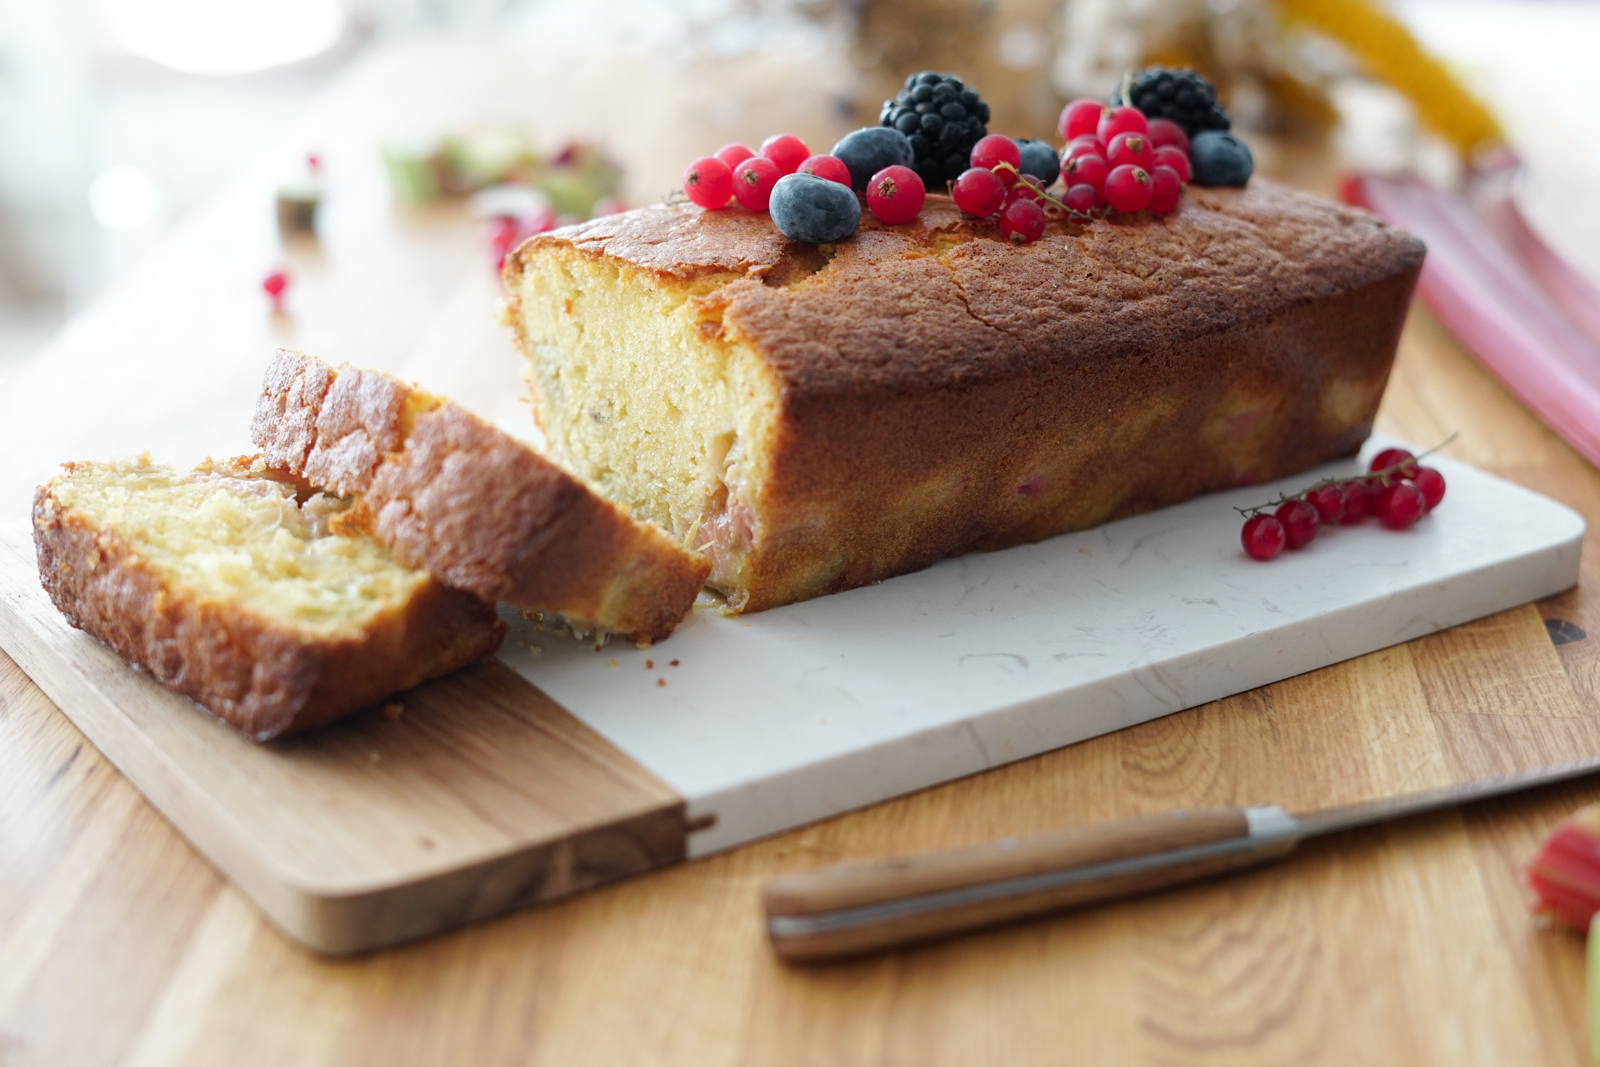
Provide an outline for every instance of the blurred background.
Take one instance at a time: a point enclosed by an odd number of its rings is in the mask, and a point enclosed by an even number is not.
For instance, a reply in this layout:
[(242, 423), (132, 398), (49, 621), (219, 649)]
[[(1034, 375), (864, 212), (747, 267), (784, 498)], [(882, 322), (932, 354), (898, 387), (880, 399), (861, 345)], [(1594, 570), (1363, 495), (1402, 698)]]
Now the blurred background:
[[(524, 72), (478, 94), (475, 114), (411, 102), (389, 136), (399, 156), (424, 156), (438, 140), (468, 130), (509, 130), (548, 156), (575, 139), (593, 144), (621, 173), (611, 187), (629, 204), (651, 203), (676, 184), (685, 160), (733, 139), (756, 145), (770, 132), (796, 132), (821, 152), (843, 131), (876, 122), (879, 106), (911, 71), (957, 71), (993, 106), (992, 131), (1053, 139), (1058, 110), (1073, 96), (1107, 96), (1127, 69), (1157, 62), (1196, 66), (1215, 80), (1263, 171), (1330, 191), (1341, 173), (1415, 174), (1439, 188), (1457, 188), (1488, 151), (1507, 144), (1524, 160), (1524, 213), (1573, 266), (1600, 280), (1600, 231), (1562, 207), (1600, 192), (1600, 119), (1587, 66), (1600, 37), (1600, 4), (1587, 0), (1009, 0), (619, 0), (603, 4), (494, 0), (0, 0), (0, 386), (79, 309), (136, 272), (195, 210), (249, 173), (294, 159), (319, 151), (336, 164), (340, 145), (315, 143), (304, 132), (322, 102), (367, 65), (403, 62), (418, 49), (492, 56), (494, 69)], [(1395, 42), (1394, 25), (1425, 50), (1427, 63)]]

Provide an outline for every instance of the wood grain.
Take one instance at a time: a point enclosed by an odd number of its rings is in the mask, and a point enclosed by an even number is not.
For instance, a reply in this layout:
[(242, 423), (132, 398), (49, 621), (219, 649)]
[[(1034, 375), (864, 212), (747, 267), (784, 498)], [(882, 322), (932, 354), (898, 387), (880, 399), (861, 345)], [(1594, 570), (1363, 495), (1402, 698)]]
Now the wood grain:
[(145, 676), (130, 672), (117, 655), (67, 624), (40, 589), (25, 528), (0, 530), (0, 641), (52, 698), (69, 707), (92, 741), (287, 933), (324, 952), (345, 953), (389, 945), (682, 860), (687, 840), (684, 804), (673, 792), (514, 673), (491, 660), (397, 696), (404, 711), (396, 722), (370, 711), (329, 728), (263, 745), (252, 743)]

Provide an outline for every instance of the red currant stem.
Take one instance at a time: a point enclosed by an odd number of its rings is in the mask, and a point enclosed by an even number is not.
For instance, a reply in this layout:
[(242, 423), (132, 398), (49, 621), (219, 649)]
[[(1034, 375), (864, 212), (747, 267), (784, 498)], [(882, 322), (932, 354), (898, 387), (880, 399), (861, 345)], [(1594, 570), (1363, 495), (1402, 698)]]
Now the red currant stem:
[(662, 199), (663, 206), (671, 206), (681, 204), (690, 203), (690, 200), (681, 187), (675, 187), (668, 192)]
[[(1100, 214), (1085, 213), (1069, 207), (1040, 188), (1037, 191), (1040, 200), (1054, 208), (1065, 217), (1067, 221), (1088, 223), (1104, 218), (1109, 209), (1102, 209)], [(1020, 181), (1021, 174), (1018, 168), (1003, 160), (990, 169), (997, 171), (1005, 170), (1017, 174)]]
[(1131, 100), (1131, 91), (1134, 79), (1134, 73), (1133, 69), (1129, 68), (1124, 73), (1119, 89), (1119, 95), (1124, 105), (1133, 106)]
[(1248, 507), (1234, 507), (1240, 514), (1247, 517), (1262, 512), (1272, 510), (1291, 500), (1306, 498), (1310, 493), (1330, 485), (1341, 485), (1358, 481), (1383, 483), (1389, 475), (1417, 465), (1421, 460), (1443, 449), (1456, 440), (1460, 431), (1451, 434), (1437, 445), (1406, 460), (1375, 471), (1347, 477), (1332, 477), (1321, 480), (1291, 495), (1280, 494), (1278, 499), (1264, 504)]

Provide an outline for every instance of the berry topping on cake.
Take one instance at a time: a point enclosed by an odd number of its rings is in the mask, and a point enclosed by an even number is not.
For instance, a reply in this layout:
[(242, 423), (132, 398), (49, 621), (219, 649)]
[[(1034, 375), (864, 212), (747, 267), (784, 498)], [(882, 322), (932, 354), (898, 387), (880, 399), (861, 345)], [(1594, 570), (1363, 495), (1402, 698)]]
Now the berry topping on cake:
[(1098, 189), (1092, 185), (1079, 183), (1070, 186), (1063, 197), (1063, 204), (1069, 211), (1081, 215), (1092, 216), (1102, 211), (1106, 206), (1106, 202)]
[[(915, 166), (916, 155), (910, 140), (894, 128), (880, 126), (862, 128), (848, 134), (833, 146), (830, 154), (845, 164), (850, 174), (852, 187), (858, 192), (864, 193), (871, 176), (889, 165)], [(935, 188), (944, 188), (941, 181)]]
[(1050, 186), (1059, 176), (1060, 161), (1053, 147), (1045, 141), (1034, 139), (1016, 139), (1021, 159), (1019, 169), (1022, 174), (1038, 178), (1044, 187)]
[(1105, 180), (1103, 194), (1112, 208), (1122, 212), (1135, 212), (1147, 207), (1151, 202), (1153, 191), (1149, 173), (1140, 167), (1125, 164), (1112, 169)]
[(991, 134), (979, 139), (971, 148), (969, 155), (969, 166), (996, 170), (1002, 181), (1010, 186), (1020, 174), (1021, 152), (1014, 140), (1001, 134)]
[(1090, 186), (1098, 193), (1103, 192), (1106, 179), (1110, 172), (1110, 166), (1105, 158), (1097, 154), (1084, 154), (1066, 160), (1062, 165), (1061, 174), (1063, 181), (1069, 186), (1083, 184)]
[(1063, 142), (1069, 142), (1082, 135), (1091, 135), (1095, 133), (1104, 107), (1103, 102), (1090, 98), (1080, 98), (1071, 102), (1062, 110), (1058, 124), (1058, 131)]
[(991, 216), (1002, 208), (1006, 199), (1006, 186), (999, 176), (991, 169), (973, 166), (960, 175), (953, 184), (952, 195), (957, 207), (969, 214), (984, 218)]
[(866, 197), (869, 209), (879, 220), (892, 224), (903, 224), (912, 221), (920, 213), (925, 197), (925, 189), (922, 181), (916, 172), (905, 166), (893, 165), (876, 173), (869, 182)]
[(1217, 100), (1215, 89), (1211, 82), (1193, 70), (1151, 67), (1130, 75), (1113, 95), (1112, 105), (1131, 104), (1151, 119), (1162, 118), (1172, 120), (1192, 138), (1202, 130), (1228, 130), (1232, 124), (1228, 114)]
[(813, 155), (800, 164), (796, 172), (813, 174), (831, 181), (850, 187), (852, 183), (850, 171), (841, 160), (831, 155)]
[(1046, 219), (1044, 212), (1039, 203), (1026, 197), (1018, 197), (1007, 204), (1000, 214), (999, 225), (1001, 236), (1012, 243), (1018, 245), (1030, 243), (1038, 238), (1044, 230)]
[(790, 239), (822, 244), (840, 241), (854, 233), (860, 221), (861, 207), (855, 192), (841, 184), (813, 174), (796, 173), (780, 178), (772, 189), (769, 204), (770, 216), (778, 230)]
[(685, 173), (683, 183), (684, 192), (692, 202), (704, 208), (713, 209), (724, 207), (733, 193), (733, 182), (731, 170), (721, 159), (711, 156), (697, 159), (690, 164)]
[(768, 138), (763, 142), (760, 154), (776, 164), (781, 176), (792, 173), (812, 154), (802, 140), (790, 134), (779, 134)]
[(886, 101), (880, 114), (880, 125), (900, 131), (910, 140), (915, 154), (914, 166), (928, 188), (942, 189), (968, 168), (971, 147), (986, 134), (990, 110), (975, 91), (953, 75), (924, 71), (908, 77), (903, 90), (892, 101)]
[(1195, 135), (1192, 140), (1190, 159), (1193, 181), (1201, 186), (1243, 186), (1253, 173), (1253, 158), (1248, 148), (1230, 133), (1216, 130), (1205, 130)]
[(1151, 182), (1151, 197), (1148, 206), (1149, 210), (1158, 213), (1167, 213), (1175, 210), (1179, 204), (1182, 188), (1182, 183), (1177, 172), (1169, 167), (1163, 165), (1154, 167), (1149, 171)]
[(1126, 132), (1115, 135), (1107, 145), (1106, 154), (1107, 161), (1112, 167), (1131, 165), (1147, 169), (1154, 167), (1154, 152), (1153, 147), (1147, 135), (1133, 132)]
[(767, 211), (771, 191), (778, 179), (784, 176), (779, 165), (771, 159), (763, 156), (754, 156), (737, 165), (733, 170), (732, 185), (734, 197), (742, 207), (754, 211)]
[(757, 153), (742, 143), (730, 143), (717, 150), (713, 155), (720, 160), (731, 170), (740, 163)]
[(1095, 132), (1101, 143), (1109, 146), (1113, 138), (1120, 133), (1132, 133), (1145, 134), (1149, 131), (1145, 116), (1136, 108), (1129, 106), (1116, 106), (1104, 108)]

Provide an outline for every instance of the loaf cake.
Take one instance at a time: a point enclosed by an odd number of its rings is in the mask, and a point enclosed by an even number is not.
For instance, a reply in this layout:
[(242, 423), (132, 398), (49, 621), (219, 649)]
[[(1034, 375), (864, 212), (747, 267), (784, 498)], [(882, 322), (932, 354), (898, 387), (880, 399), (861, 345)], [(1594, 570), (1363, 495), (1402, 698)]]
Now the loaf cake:
[(1039, 540), (1231, 486), (1272, 480), (1357, 450), (1369, 433), (1424, 254), (1422, 243), (1360, 211), (1256, 179), (1245, 188), (1187, 189), (1179, 211), (1050, 228), (1039, 241), (1019, 247), (999, 241), (993, 224), (963, 215), (946, 197), (930, 196), (918, 221), (891, 227), (864, 215), (860, 232), (833, 246), (787, 241), (764, 214), (669, 204), (591, 221), (533, 237), (506, 261), (507, 315), (526, 360), (536, 416), (554, 460), (712, 558), (711, 583), (737, 612), (762, 609), (904, 573), (957, 553)]
[(492, 604), (444, 585), (423, 571), (400, 564), (369, 536), (339, 536), (330, 529), (342, 503), (311, 492), (273, 476), (257, 458), (206, 464), (185, 473), (155, 463), (146, 454), (102, 463), (70, 463), (34, 496), (33, 526), (41, 580), (51, 599), (73, 625), (93, 635), (164, 684), (258, 741), (321, 724), (495, 652), (506, 632)]
[(401, 561), (480, 597), (559, 617), (577, 631), (622, 634), (643, 645), (664, 639), (691, 608), (710, 569), (710, 562), (649, 522), (638, 522), (527, 446), (452, 403), (380, 372), (332, 366), (302, 353), (283, 351), (271, 363), (254, 418), (251, 434), (271, 467), (354, 499), (354, 509), (339, 521), (365, 527)]

